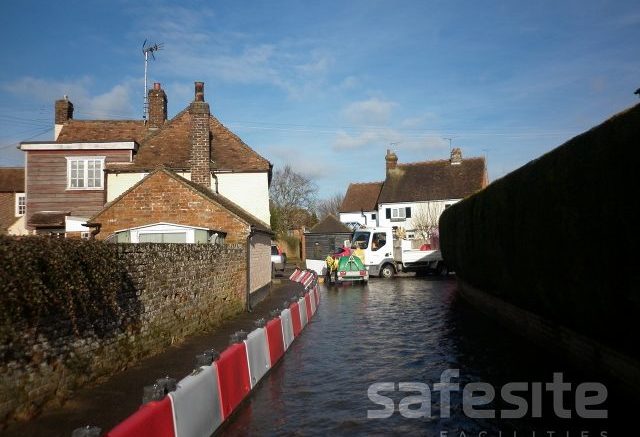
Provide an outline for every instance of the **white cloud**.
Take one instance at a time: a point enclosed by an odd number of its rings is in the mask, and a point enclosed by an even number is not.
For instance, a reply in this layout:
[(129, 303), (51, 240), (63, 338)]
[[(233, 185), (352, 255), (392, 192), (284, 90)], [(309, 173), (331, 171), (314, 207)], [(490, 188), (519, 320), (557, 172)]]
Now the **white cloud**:
[(235, 84), (247, 84), (270, 85), (284, 90), (289, 97), (300, 97), (315, 91), (320, 91), (334, 59), (331, 53), (321, 47), (321, 43), (315, 40), (287, 39), (264, 42), (266, 38), (244, 33), (224, 31), (215, 26), (215, 11), (201, 6), (196, 12), (180, 6), (166, 5), (160, 8), (154, 8), (144, 14), (145, 20), (138, 23), (139, 35), (152, 35), (159, 41), (165, 41), (164, 51), (158, 55), (158, 61), (154, 66), (156, 73), (192, 80), (196, 77), (206, 80), (217, 79), (224, 82)]
[[(66, 95), (74, 105), (75, 113), (80, 116), (76, 118), (133, 118), (135, 112), (131, 99), (134, 80), (128, 80), (114, 86), (109, 90), (100, 94), (92, 94), (94, 82), (90, 77), (86, 76), (73, 81), (57, 81), (27, 76), (11, 82), (3, 84), (2, 88), (11, 93), (20, 96), (24, 96), (34, 100), (48, 104), (53, 108), (54, 101)], [(140, 108), (142, 107), (142, 99), (140, 99)], [(140, 109), (140, 118), (142, 110)]]
[(354, 102), (350, 104), (343, 110), (343, 114), (348, 121), (354, 123), (372, 125), (381, 125), (386, 124), (389, 122), (392, 111), (397, 104), (393, 102), (378, 99), (374, 97), (367, 100)]
[(363, 148), (366, 146), (379, 146), (401, 141), (403, 136), (397, 131), (390, 129), (372, 129), (359, 132), (360, 133), (350, 134), (344, 131), (338, 133), (334, 141), (333, 148), (334, 150), (339, 151), (345, 149), (354, 149)]

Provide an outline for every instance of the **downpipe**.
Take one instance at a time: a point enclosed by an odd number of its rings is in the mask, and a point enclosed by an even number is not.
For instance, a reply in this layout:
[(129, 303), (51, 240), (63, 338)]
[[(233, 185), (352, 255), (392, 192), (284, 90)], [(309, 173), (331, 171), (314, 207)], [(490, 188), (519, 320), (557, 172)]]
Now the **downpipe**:
[(250, 304), (251, 278), (251, 242), (252, 238), (255, 234), (255, 226), (251, 224), (249, 235), (247, 236), (246, 247), (246, 282), (245, 301), (246, 303), (245, 308), (246, 312), (251, 313), (252, 309)]

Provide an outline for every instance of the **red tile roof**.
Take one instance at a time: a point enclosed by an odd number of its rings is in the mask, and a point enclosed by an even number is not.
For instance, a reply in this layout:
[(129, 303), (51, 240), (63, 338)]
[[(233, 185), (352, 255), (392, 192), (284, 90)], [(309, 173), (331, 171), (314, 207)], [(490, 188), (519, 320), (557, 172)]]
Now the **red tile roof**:
[(373, 182), (371, 183), (351, 183), (348, 188), (340, 208), (340, 212), (349, 212), (372, 211), (376, 211), (376, 207), (383, 183), (381, 182)]
[(143, 120), (69, 120), (64, 124), (56, 142), (61, 143), (88, 142), (104, 142), (127, 141), (134, 141), (141, 143), (148, 134), (148, 130)]
[[(121, 171), (136, 171), (151, 170), (161, 164), (176, 170), (190, 170), (190, 126), (191, 118), (188, 107), (158, 129), (148, 129), (143, 121), (131, 120), (69, 120), (63, 127), (56, 141), (60, 143), (87, 142), (134, 141), (140, 145), (132, 163), (109, 163), (106, 168)], [(270, 171), (271, 164), (247, 145), (212, 115), (210, 121), (213, 169), (227, 171)]]
[(390, 170), (381, 190), (378, 203), (391, 203), (425, 201), (452, 199), (462, 199), (482, 189), (486, 184), (486, 168), (484, 158), (465, 158), (459, 165), (451, 165), (450, 160), (431, 161), (403, 164), (398, 164), (395, 169)]
[(0, 192), (25, 192), (24, 167), (6, 167), (4, 168), (0, 168)]

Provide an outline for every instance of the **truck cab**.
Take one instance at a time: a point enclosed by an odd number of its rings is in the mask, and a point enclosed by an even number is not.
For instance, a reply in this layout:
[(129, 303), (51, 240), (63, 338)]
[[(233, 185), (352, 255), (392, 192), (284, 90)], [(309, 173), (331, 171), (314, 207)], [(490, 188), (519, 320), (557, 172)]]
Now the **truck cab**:
[(428, 250), (412, 249), (412, 241), (398, 237), (394, 229), (384, 227), (361, 228), (354, 232), (352, 239), (352, 249), (361, 249), (364, 253), (364, 263), (370, 275), (388, 278), (393, 277), (398, 271), (423, 273), (434, 272), (442, 274), (447, 272), (439, 250)]
[(369, 271), (369, 275), (377, 276), (380, 275), (384, 277), (392, 277), (396, 271), (394, 256), (394, 247), (393, 230), (390, 228), (383, 228), (377, 227), (375, 228), (366, 228), (355, 231), (352, 240), (352, 249), (362, 249), (364, 252), (364, 262), (365, 266)]

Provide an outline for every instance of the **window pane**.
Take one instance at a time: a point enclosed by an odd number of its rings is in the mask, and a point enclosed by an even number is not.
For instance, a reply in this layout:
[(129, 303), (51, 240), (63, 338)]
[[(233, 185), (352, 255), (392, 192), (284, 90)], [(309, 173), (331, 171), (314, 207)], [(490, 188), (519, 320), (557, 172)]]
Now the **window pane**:
[(139, 242), (142, 243), (161, 243), (162, 241), (162, 234), (156, 233), (139, 233)]
[(170, 233), (162, 234), (163, 236), (163, 242), (166, 243), (186, 243), (186, 233), (182, 232), (184, 233)]

